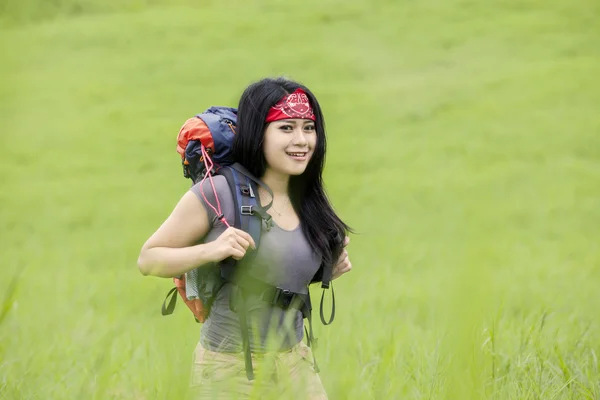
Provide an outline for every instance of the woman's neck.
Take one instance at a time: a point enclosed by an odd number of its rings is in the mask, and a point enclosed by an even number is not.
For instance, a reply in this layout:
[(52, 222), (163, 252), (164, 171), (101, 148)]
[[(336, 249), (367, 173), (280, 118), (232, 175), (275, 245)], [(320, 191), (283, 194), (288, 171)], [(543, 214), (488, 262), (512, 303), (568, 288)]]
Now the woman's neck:
[(271, 190), (275, 197), (288, 197), (289, 175), (280, 174), (272, 171), (267, 168), (264, 175), (263, 174), (262, 180)]

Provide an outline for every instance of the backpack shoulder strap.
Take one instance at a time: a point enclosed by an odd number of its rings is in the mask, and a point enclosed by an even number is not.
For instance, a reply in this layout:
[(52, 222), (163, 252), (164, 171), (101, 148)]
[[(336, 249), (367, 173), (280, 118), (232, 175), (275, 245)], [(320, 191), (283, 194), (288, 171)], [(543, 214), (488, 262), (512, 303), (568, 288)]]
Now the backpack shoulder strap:
[[(233, 182), (231, 183), (235, 186), (236, 210), (236, 220), (239, 220), (239, 229), (249, 233), (252, 237), (257, 247), (259, 246), (261, 233), (262, 211), (256, 196), (256, 186), (252, 184), (248, 177), (241, 174), (234, 169), (230, 167)], [(254, 214), (258, 214), (259, 218)]]
[[(324, 263), (322, 263), (319, 269), (311, 281), (311, 283), (321, 282), (321, 287), (323, 290), (321, 298), (320, 307), (320, 316), (321, 320), (324, 325), (328, 325), (332, 323), (335, 317), (335, 295), (332, 282), (333, 265), (327, 265)], [(331, 289), (332, 297), (332, 307), (330, 316), (329, 321), (326, 321), (324, 314), (323, 301), (324, 303), (325, 289)], [(339, 234), (335, 234), (330, 240), (331, 240), (336, 244), (342, 243), (342, 240)]]
[[(224, 166), (219, 169), (219, 174), (225, 177), (232, 193), (234, 205), (235, 216), (234, 227), (249, 233), (252, 237), (257, 247), (260, 245), (262, 222), (264, 221), (268, 231), (272, 226), (272, 216), (266, 212), (267, 208), (260, 205), (258, 198), (258, 186), (253, 176), (240, 166), (244, 172), (232, 165)], [(221, 263), (224, 278), (233, 282), (236, 262), (233, 258), (229, 258)], [(244, 262), (250, 262), (256, 255), (256, 250), (249, 249), (244, 258)]]
[(233, 226), (236, 228), (241, 229), (241, 223), (239, 210), (240, 206), (240, 202), (239, 189), (236, 183), (235, 177), (233, 176), (233, 172), (230, 168), (226, 167), (221, 167), (218, 171), (218, 175), (224, 176), (227, 182), (232, 195), (234, 206), (234, 221), (229, 222), (233, 222)]
[[(234, 205), (234, 217), (233, 226), (238, 229), (241, 229), (241, 216), (239, 212), (240, 206), (240, 198), (233, 174), (233, 172), (228, 167), (223, 167), (219, 169), (218, 174), (225, 177), (231, 191)], [(231, 257), (230, 257), (220, 262), (222, 277), (226, 279), (233, 276), (234, 271), (237, 261)]]
[(267, 205), (263, 207), (265, 211), (272, 206), (273, 198), (273, 194), (270, 188), (261, 180), (250, 173), (245, 167), (240, 164), (236, 162), (229, 166), (243, 175), (253, 182), (256, 185), (260, 186), (269, 193), (271, 197), (271, 201)]
[[(266, 218), (268, 225), (271, 220), (270, 215), (259, 205), (257, 187), (255, 183), (244, 173), (230, 166), (223, 166), (219, 171), (227, 180), (233, 196), (235, 211), (235, 227), (249, 233), (252, 237), (257, 247), (260, 245), (262, 222)], [(238, 286), (236, 262), (232, 257), (221, 263), (221, 274), (224, 279), (236, 285), (230, 301), (230, 309), (238, 314), (240, 325), (247, 379), (254, 380), (254, 374), (251, 357), (246, 309), (243, 293)], [(244, 263), (251, 262), (257, 254), (257, 250), (248, 249), (244, 258)]]

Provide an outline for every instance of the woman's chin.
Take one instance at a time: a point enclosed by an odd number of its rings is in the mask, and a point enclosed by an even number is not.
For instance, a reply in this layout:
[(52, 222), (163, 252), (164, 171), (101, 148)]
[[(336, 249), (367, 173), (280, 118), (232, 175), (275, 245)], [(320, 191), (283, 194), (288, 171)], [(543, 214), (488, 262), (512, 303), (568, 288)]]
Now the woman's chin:
[(289, 174), (293, 176), (297, 176), (302, 174), (306, 171), (308, 163), (308, 160), (307, 162), (300, 164), (292, 166), (294, 167), (289, 168)]
[(277, 169), (278, 172), (283, 175), (294, 176), (298, 176), (303, 174), (306, 170), (306, 165), (300, 165), (292, 167), (288, 167)]
[(297, 176), (301, 175), (305, 172), (306, 168), (299, 169), (298, 168), (291, 170), (289, 169), (284, 172), (286, 175), (293, 176)]
[(280, 165), (279, 164), (279, 168), (275, 168), (282, 174), (293, 176), (297, 176), (303, 174), (306, 170), (308, 164), (308, 160), (301, 162), (295, 161), (291, 162), (285, 162)]

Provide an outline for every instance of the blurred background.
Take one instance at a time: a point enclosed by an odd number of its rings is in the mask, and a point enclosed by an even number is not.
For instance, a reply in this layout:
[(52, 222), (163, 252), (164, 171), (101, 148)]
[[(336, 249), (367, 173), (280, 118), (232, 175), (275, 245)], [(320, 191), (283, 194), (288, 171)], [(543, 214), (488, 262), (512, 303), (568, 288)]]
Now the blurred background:
[(170, 317), (161, 317), (160, 306), (173, 281), (141, 276), (135, 263), (141, 246), (167, 216), (191, 183), (183, 177), (176, 145), (177, 132), (186, 119), (213, 105), (235, 106), (245, 86), (265, 76), (284, 75), (304, 83), (317, 95), (325, 114), (329, 140), (325, 178), (329, 196), (342, 218), (356, 230), (349, 248), (353, 271), (335, 282), (336, 318), (332, 326), (315, 325), (322, 379), (332, 399), (600, 399), (600, 336), (598, 316), (600, 269), (600, 2), (592, 0), (506, 0), (490, 2), (466, 0), (196, 1), (4, 0), (0, 5), (0, 399), (183, 399), (200, 327), (181, 303)]

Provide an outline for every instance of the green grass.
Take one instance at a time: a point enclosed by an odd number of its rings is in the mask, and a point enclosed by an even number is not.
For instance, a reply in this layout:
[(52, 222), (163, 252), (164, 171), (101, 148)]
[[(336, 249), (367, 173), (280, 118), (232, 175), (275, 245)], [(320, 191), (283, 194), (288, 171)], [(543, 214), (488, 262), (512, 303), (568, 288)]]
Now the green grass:
[(323, 381), (332, 399), (600, 399), (600, 329), (598, 318), (600, 267), (600, 80), (600, 3), (589, 0), (459, 1), (231, 1), (163, 7), (152, 1), (126, 2), (122, 9), (91, 0), (76, 2), (6, 2), (2, 11), (0, 113), (0, 399), (175, 399), (184, 397), (199, 327), (181, 304), (172, 317), (161, 317), (159, 307), (172, 281), (141, 276), (135, 267), (139, 249), (190, 185), (182, 176), (174, 142), (179, 128), (188, 117), (214, 104), (235, 105), (245, 85), (266, 75), (284, 74), (304, 82), (317, 94), (325, 112), (329, 136), (326, 181), (329, 194), (340, 214), (358, 231), (349, 248), (355, 270), (334, 283), (338, 308), (335, 322), (327, 328), (315, 323)]

